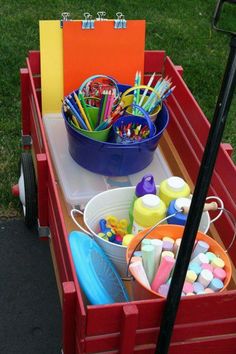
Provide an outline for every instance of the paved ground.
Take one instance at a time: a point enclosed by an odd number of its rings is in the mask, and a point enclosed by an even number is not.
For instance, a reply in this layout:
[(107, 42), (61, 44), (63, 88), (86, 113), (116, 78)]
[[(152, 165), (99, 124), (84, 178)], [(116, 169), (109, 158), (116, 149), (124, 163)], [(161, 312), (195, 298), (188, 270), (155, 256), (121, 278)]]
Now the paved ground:
[(61, 346), (61, 315), (59, 299), (48, 243), (39, 240), (36, 232), (30, 231), (26, 228), (22, 219), (8, 221), (0, 220), (0, 354), (59, 354)]

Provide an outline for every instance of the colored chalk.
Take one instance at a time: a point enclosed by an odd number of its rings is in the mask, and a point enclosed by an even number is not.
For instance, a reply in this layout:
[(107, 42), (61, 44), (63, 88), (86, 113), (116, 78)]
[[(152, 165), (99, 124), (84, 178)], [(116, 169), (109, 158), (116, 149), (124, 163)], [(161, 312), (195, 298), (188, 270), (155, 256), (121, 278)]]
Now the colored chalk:
[(213, 278), (213, 273), (206, 269), (203, 269), (198, 277), (198, 282), (200, 282), (204, 287), (204, 288), (208, 287), (208, 286), (212, 280)]
[(216, 254), (212, 252), (206, 252), (206, 256), (208, 257), (210, 264), (213, 260), (214, 259), (218, 256), (214, 255)]
[(192, 292), (191, 292), (190, 292), (185, 295), (187, 296), (192, 296), (196, 294)]
[(166, 283), (166, 281), (167, 281), (171, 271), (173, 269), (175, 262), (175, 258), (166, 256), (161, 259), (160, 265), (157, 271), (151, 284), (151, 288), (155, 291), (156, 291), (159, 289), (160, 285)]
[(193, 292), (197, 294), (202, 293), (204, 293), (204, 286), (199, 282), (194, 282), (193, 285)]
[(193, 291), (193, 284), (189, 282), (185, 282), (183, 287), (183, 291), (185, 294), (192, 293)]
[(138, 261), (137, 262), (131, 263), (129, 267), (129, 269), (135, 278), (137, 280), (141, 283), (146, 287), (149, 289), (151, 289), (150, 286), (147, 276), (143, 267), (142, 262)]
[(140, 251), (135, 251), (133, 255), (138, 257), (142, 257), (142, 252)]
[(174, 244), (175, 242), (175, 240), (170, 237), (166, 236), (162, 238), (162, 241), (166, 241), (171, 242)]
[(154, 248), (154, 254), (155, 270), (156, 270), (160, 263), (161, 255), (162, 251), (162, 247), (163, 243), (162, 240), (158, 239), (153, 239), (152, 238), (151, 243)]
[(220, 268), (215, 268), (214, 267), (213, 272), (214, 277), (220, 279), (222, 282), (226, 277), (226, 273), (224, 269)]
[(191, 270), (198, 275), (199, 275), (202, 269), (200, 265), (197, 263), (192, 263), (192, 261), (189, 265), (188, 269)]
[(188, 270), (186, 274), (186, 282), (190, 282), (191, 283), (195, 282), (196, 278), (197, 280), (197, 275), (194, 271), (190, 270)]
[(201, 265), (201, 264), (205, 263), (209, 263), (209, 261), (207, 257), (204, 253), (199, 253), (196, 257), (192, 259), (191, 263), (194, 262), (192, 263), (197, 263)]
[(213, 290), (215, 292), (217, 292), (221, 290), (224, 286), (223, 282), (219, 279), (217, 278), (213, 278), (209, 285), (209, 288)]
[(161, 259), (166, 256), (174, 258), (174, 253), (170, 251), (163, 251), (161, 255)]
[(143, 245), (142, 248), (142, 254), (143, 266), (147, 276), (149, 283), (151, 283), (155, 273), (155, 261), (154, 248), (151, 244), (149, 245)]
[(167, 241), (163, 241), (163, 246), (162, 247), (163, 251), (172, 251), (173, 249), (173, 242)]
[(169, 285), (167, 284), (162, 284), (158, 289), (158, 293), (163, 296), (166, 297), (168, 293), (169, 289)]
[(221, 258), (217, 257), (212, 260), (211, 265), (215, 268), (224, 268), (225, 264), (223, 260)]
[(183, 239), (179, 238), (177, 239), (176, 239), (173, 247), (173, 251), (175, 254), (176, 256), (177, 254), (182, 240)]
[(141, 249), (142, 251), (142, 247), (146, 245), (150, 245), (151, 244), (151, 240), (149, 239), (143, 239), (141, 243)]
[(202, 271), (204, 269), (210, 270), (209, 271), (213, 272), (213, 268), (214, 269), (212, 265), (207, 263), (203, 263), (202, 265), (201, 263), (201, 267)]
[(191, 260), (195, 258), (198, 254), (202, 253), (206, 253), (208, 251), (209, 247), (209, 245), (205, 242), (201, 240), (198, 240), (196, 244), (191, 256)]
[(131, 258), (131, 263), (138, 262), (136, 261), (141, 261), (142, 263), (142, 257), (134, 256)]
[(214, 293), (214, 292), (215, 291), (210, 288), (205, 288), (204, 292), (205, 294)]

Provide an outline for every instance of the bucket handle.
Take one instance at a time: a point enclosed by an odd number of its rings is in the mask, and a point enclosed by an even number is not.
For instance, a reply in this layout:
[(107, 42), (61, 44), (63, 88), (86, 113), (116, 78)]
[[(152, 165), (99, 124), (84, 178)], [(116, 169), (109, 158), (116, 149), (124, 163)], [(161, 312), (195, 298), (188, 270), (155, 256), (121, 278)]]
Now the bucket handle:
[(224, 204), (221, 198), (220, 198), (216, 196), (209, 196), (205, 199), (208, 200), (217, 200), (219, 205), (219, 207), (217, 207), (217, 211), (218, 209), (219, 211), (218, 215), (214, 218), (210, 220), (210, 224), (214, 222), (219, 219), (224, 211)]
[(144, 90), (146, 89), (153, 92), (157, 97), (159, 100), (160, 98), (156, 91), (153, 87), (145, 85), (136, 85), (138, 86), (134, 86), (129, 88), (124, 92), (123, 93), (121, 97), (121, 101), (122, 101), (122, 97), (123, 98), (130, 93), (136, 90), (137, 89), (144, 89)]
[(77, 209), (73, 208), (72, 210), (71, 208), (70, 214), (73, 221), (77, 226), (80, 229), (85, 233), (92, 238), (93, 238), (93, 235), (86, 230), (86, 229), (81, 226), (75, 218), (74, 213), (77, 213), (83, 216), (84, 216), (84, 213), (81, 211)]

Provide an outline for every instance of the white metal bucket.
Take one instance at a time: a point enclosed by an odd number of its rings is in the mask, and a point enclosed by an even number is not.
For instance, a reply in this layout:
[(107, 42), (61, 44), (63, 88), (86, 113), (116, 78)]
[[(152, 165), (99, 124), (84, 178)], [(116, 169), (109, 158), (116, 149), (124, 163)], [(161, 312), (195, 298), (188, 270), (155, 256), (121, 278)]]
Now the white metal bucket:
[[(135, 191), (135, 186), (131, 187), (126, 187), (108, 190), (94, 196), (87, 204), (83, 212), (84, 222), (89, 231), (97, 242), (103, 249), (107, 255), (116, 267), (121, 277), (125, 277), (127, 272), (126, 253), (126, 246), (119, 245), (105, 240), (98, 236), (99, 228), (99, 220), (104, 218), (109, 215), (113, 215), (120, 219), (126, 218), (129, 221), (129, 210), (132, 204)], [(203, 212), (199, 227), (200, 232), (207, 233), (211, 222), (215, 220), (210, 220), (209, 212)], [(157, 193), (158, 195), (159, 186), (157, 186)], [(208, 197), (211, 198), (219, 199), (215, 197)], [(217, 218), (222, 214), (220, 212)]]

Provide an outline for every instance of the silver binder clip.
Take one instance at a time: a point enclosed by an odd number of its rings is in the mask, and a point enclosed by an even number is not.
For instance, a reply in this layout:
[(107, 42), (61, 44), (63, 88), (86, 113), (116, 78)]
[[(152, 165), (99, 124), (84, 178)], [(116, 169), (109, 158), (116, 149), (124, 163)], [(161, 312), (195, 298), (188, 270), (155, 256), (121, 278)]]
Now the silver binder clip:
[(123, 14), (120, 12), (118, 12), (116, 13), (117, 19), (114, 20), (114, 28), (117, 29), (121, 29), (126, 28), (126, 21)]
[(82, 22), (82, 29), (94, 29), (94, 20), (92, 20), (92, 15), (89, 13), (84, 13), (84, 15), (85, 19)]
[(62, 18), (60, 20), (60, 27), (63, 28), (63, 22), (65, 21), (69, 21), (70, 19), (69, 20), (70, 14), (69, 12), (64, 12), (61, 14)]
[(106, 16), (106, 12), (102, 11), (98, 12), (97, 13), (97, 17), (96, 19), (97, 21), (101, 21), (108, 20), (104, 17)]

